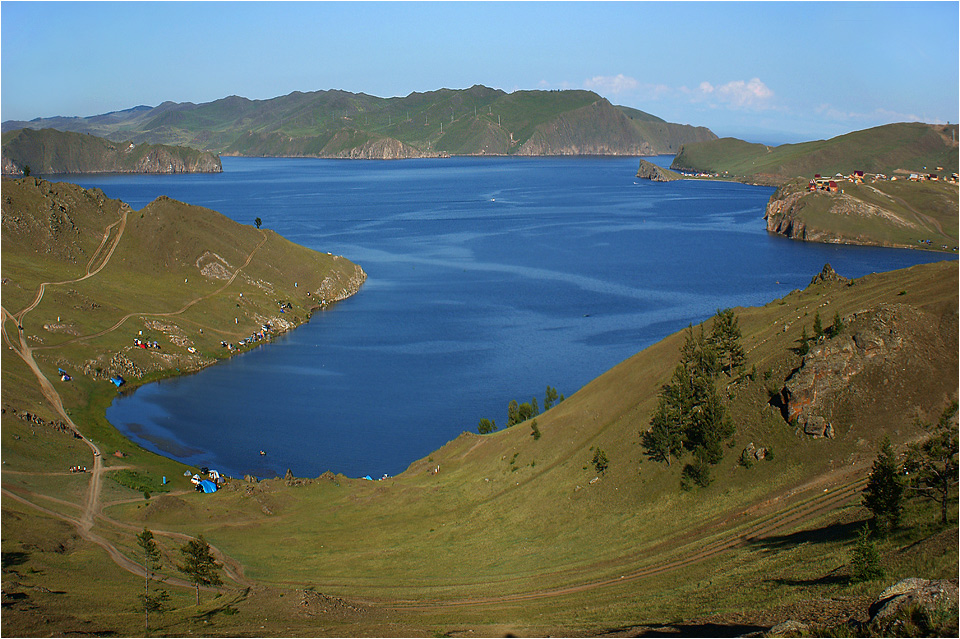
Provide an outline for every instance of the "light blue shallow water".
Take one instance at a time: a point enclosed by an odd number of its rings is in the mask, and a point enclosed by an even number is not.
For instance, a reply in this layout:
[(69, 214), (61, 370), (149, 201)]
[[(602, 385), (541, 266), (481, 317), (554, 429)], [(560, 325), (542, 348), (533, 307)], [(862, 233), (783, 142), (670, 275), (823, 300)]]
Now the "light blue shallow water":
[(636, 158), (523, 159), (519, 158), (453, 158), (393, 162), (223, 158), (224, 173), (216, 175), (64, 177), (140, 208), (160, 194), (211, 208), (247, 225), (256, 218), (294, 242), (342, 255), (360, 264), (370, 277), (358, 295), (314, 316), (312, 322), (268, 345), (188, 377), (149, 385), (115, 402), (106, 415), (114, 425), (143, 446), (198, 466), (203, 465), (231, 474), (316, 476), (327, 469), (353, 476), (395, 474), (486, 417), (504, 426), (508, 401), (542, 400), (547, 384), (568, 395), (613, 366), (670, 333), (709, 317), (719, 307), (760, 305), (806, 285), (826, 262), (848, 278), (945, 258), (926, 252), (799, 243), (767, 234), (762, 216), (772, 189), (727, 183), (687, 181), (659, 184), (634, 179)]

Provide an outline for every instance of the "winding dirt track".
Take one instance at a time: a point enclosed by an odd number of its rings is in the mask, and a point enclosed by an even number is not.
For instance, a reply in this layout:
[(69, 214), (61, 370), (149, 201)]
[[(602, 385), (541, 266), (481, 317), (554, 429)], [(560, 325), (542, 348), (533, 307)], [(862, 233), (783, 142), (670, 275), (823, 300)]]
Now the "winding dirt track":
[[(30, 369), (36, 378), (42, 394), (65, 423), (90, 449), (93, 455), (92, 468), (89, 472), (90, 480), (84, 498), (79, 519), (46, 508), (6, 488), (2, 488), (2, 494), (51, 516), (61, 519), (75, 526), (82, 537), (104, 548), (117, 565), (139, 576), (145, 575), (142, 567), (122, 554), (115, 546), (92, 530), (97, 517), (105, 519), (100, 511), (100, 495), (104, 468), (100, 449), (80, 431), (65, 409), (59, 394), (37, 364), (33, 355), (34, 348), (29, 345), (22, 327), (24, 318), (41, 303), (47, 287), (81, 282), (100, 273), (109, 263), (123, 236), (130, 207), (123, 204), (120, 219), (105, 227), (101, 243), (88, 262), (83, 276), (69, 280), (41, 283), (34, 299), (29, 305), (14, 315), (0, 305), (0, 329), (4, 341)], [(136, 315), (171, 316), (179, 315), (199, 302), (220, 293), (232, 284), (242, 269), (249, 265), (256, 253), (266, 241), (267, 235), (261, 230), (261, 240), (225, 284), (209, 294), (195, 298), (176, 311), (161, 313), (130, 313), (108, 329), (46, 348), (54, 348), (78, 341), (99, 337), (119, 328), (128, 319)], [(212, 546), (212, 551), (224, 563), (224, 571), (230, 579), (241, 585), (251, 585), (243, 576), (242, 566)], [(158, 535), (187, 540), (190, 536), (166, 531), (153, 531)], [(176, 578), (166, 578), (165, 583), (193, 587), (192, 583)], [(17, 326), (16, 338), (11, 338), (7, 330), (8, 318)], [(111, 243), (111, 235), (116, 227), (117, 231)], [(111, 522), (133, 529), (137, 527)]]
[[(863, 481), (851, 478), (862, 475), (859, 468), (848, 468), (843, 474), (821, 480), (816, 484), (772, 498), (749, 510), (767, 513), (761, 515), (742, 513), (735, 519), (750, 517), (754, 520), (741, 530), (732, 529), (718, 537), (707, 527), (688, 535), (683, 539), (672, 539), (636, 555), (622, 558), (622, 565), (635, 567), (616, 577), (583, 582), (579, 584), (497, 596), (466, 598), (455, 600), (394, 600), (372, 599), (362, 603), (390, 609), (413, 611), (522, 602), (583, 592), (651, 577), (703, 562), (743, 547), (783, 530), (820, 517), (834, 509), (852, 502), (859, 496)], [(129, 207), (124, 207), (120, 219), (105, 228), (103, 240), (86, 267), (86, 274), (80, 278), (59, 282), (42, 283), (32, 303), (14, 315), (1, 306), (3, 339), (32, 370), (44, 396), (68, 426), (89, 446), (94, 457), (90, 479), (78, 519), (35, 503), (38, 497), (73, 506), (77, 505), (26, 491), (1, 488), (4, 496), (75, 526), (82, 537), (102, 547), (118, 566), (135, 575), (145, 576), (142, 566), (127, 557), (106, 539), (93, 531), (95, 518), (106, 524), (136, 532), (137, 526), (107, 518), (100, 507), (101, 480), (104, 469), (100, 449), (81, 433), (64, 408), (59, 394), (37, 365), (21, 327), (24, 317), (40, 304), (47, 286), (75, 283), (95, 276), (108, 264), (124, 234)], [(141, 315), (170, 317), (181, 314), (197, 303), (221, 292), (230, 286), (267, 240), (262, 232), (263, 237), (228, 281), (212, 293), (193, 299), (177, 311), (162, 313), (143, 312), (127, 314), (110, 328), (65, 342), (56, 346), (99, 337), (117, 329), (132, 316)], [(244, 575), (243, 566), (211, 546), (230, 580), (243, 586), (253, 585)], [(797, 504), (788, 503), (792, 494), (808, 490), (820, 490), (831, 480), (835, 485)], [(181, 540), (191, 539), (185, 534), (167, 531), (153, 531), (155, 535)], [(169, 577), (164, 580), (167, 584), (192, 588), (193, 584), (182, 579)], [(16, 339), (12, 339), (7, 330), (7, 319), (13, 320), (18, 329)], [(650, 557), (660, 557), (660, 550), (667, 558), (650, 563)], [(714, 538), (704, 545), (703, 539)], [(115, 227), (117, 232), (110, 242)]]

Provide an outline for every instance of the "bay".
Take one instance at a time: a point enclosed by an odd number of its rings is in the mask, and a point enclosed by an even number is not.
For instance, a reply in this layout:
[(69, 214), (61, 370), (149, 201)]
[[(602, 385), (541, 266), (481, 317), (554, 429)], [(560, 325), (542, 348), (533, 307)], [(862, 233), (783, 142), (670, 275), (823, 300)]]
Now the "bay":
[(357, 295), (315, 315), (310, 323), (260, 348), (192, 375), (148, 385), (115, 401), (106, 414), (111, 423), (140, 445), (196, 466), (207, 466), (235, 476), (316, 475), (328, 470), (354, 476), (396, 474), (486, 417), (504, 427), (508, 401), (542, 401), (547, 384), (568, 396), (616, 364), (667, 335), (709, 317), (718, 308), (761, 305), (804, 286), (827, 262), (847, 278), (943, 259), (941, 253), (802, 243), (767, 234), (762, 217), (772, 189), (723, 182), (685, 181), (660, 184), (635, 179), (637, 158), (461, 158), (389, 161), (223, 158), (224, 173), (168, 176), (66, 176), (61, 179), (96, 188), (139, 209), (160, 195), (211, 208), (243, 224), (255, 219), (298, 244), (344, 256), (361, 265), (370, 277)]

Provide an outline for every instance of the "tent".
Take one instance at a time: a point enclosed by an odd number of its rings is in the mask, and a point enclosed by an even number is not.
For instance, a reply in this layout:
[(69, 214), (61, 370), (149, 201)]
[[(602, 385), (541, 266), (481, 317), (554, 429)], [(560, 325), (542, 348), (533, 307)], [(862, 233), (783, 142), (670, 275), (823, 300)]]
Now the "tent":
[(217, 491), (217, 486), (213, 481), (207, 480), (201, 480), (199, 484), (202, 489), (204, 493), (213, 493)]
[(110, 381), (115, 384), (117, 388), (118, 388), (125, 383), (125, 381), (121, 376), (117, 376), (112, 378), (111, 377)]

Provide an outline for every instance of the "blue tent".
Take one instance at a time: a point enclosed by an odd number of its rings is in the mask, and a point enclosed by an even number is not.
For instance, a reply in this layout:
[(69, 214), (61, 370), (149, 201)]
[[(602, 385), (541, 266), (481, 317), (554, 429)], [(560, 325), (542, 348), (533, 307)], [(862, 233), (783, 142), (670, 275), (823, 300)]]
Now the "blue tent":
[(110, 381), (115, 384), (117, 388), (118, 388), (125, 383), (125, 381), (121, 376), (117, 376), (112, 378), (111, 377)]
[(217, 486), (213, 481), (207, 480), (201, 480), (200, 485), (204, 493), (213, 493), (217, 491)]

